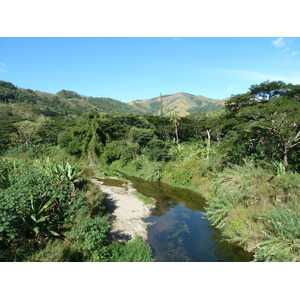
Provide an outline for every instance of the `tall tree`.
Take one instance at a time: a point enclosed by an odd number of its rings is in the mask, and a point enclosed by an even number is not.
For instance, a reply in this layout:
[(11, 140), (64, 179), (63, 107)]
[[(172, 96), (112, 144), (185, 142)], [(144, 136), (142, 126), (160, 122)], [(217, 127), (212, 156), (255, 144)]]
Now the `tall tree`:
[(269, 152), (278, 152), (281, 160), (283, 160), (285, 168), (288, 168), (289, 164), (289, 155), (294, 148), (300, 145), (300, 106), (298, 100), (282, 97), (278, 97), (277, 99), (265, 104), (261, 104), (255, 107), (247, 108), (240, 112), (240, 116), (247, 115), (252, 118), (243, 124), (245, 130), (251, 133), (251, 139), (256, 140), (266, 145)]
[(276, 97), (285, 94), (288, 90), (288, 89), (291, 85), (292, 84), (287, 84), (282, 81), (275, 81), (269, 82), (271, 81), (266, 81), (259, 84), (251, 85), (250, 89), (250, 92), (258, 102), (266, 102), (270, 101), (273, 97)]
[(175, 128), (176, 143), (178, 147), (179, 145), (179, 138), (178, 131), (180, 124), (179, 122), (181, 118), (180, 117), (180, 116), (174, 113), (171, 117), (170, 119)]

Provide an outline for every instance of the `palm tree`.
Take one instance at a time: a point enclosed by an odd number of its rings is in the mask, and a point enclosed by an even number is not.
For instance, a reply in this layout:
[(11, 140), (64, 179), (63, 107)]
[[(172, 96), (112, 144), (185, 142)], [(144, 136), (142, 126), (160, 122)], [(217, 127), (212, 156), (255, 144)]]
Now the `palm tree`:
[(180, 116), (175, 113), (174, 113), (171, 117), (170, 119), (172, 123), (172, 125), (173, 123), (175, 127), (176, 143), (178, 147), (179, 145), (179, 139), (178, 134), (179, 124), (180, 126), (179, 120), (181, 119)]

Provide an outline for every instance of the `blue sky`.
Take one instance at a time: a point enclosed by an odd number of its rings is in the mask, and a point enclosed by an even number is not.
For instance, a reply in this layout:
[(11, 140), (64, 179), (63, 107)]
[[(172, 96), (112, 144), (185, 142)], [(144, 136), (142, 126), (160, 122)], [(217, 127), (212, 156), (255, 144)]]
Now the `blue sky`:
[(75, 91), (83, 95), (90, 96), (109, 97), (126, 102), (138, 99), (149, 99), (164, 94), (170, 94), (178, 92), (185, 92), (217, 99), (224, 99), (234, 94), (247, 92), (250, 85), (262, 82), (266, 80), (281, 80), (300, 85), (300, 38), (290, 37), (258, 37), (232, 38), (220, 37), (170, 38), (134, 37), (73, 38), (1, 37), (0, 42), (0, 80), (8, 81), (20, 87), (54, 93), (63, 89)]

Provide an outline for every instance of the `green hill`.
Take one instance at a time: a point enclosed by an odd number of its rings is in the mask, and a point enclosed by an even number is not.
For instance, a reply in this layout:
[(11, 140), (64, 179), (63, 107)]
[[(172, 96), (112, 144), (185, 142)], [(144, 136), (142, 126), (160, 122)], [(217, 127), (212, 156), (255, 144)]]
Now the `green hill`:
[[(21, 88), (17, 87), (10, 82), (0, 81), (0, 118), (7, 118), (12, 117), (16, 118), (33, 120), (44, 119), (55, 117), (62, 117), (75, 118), (89, 110), (96, 110), (100, 112), (114, 114), (137, 114), (160, 115), (161, 107), (160, 97), (147, 100), (136, 100), (129, 103), (125, 103), (111, 98), (103, 97), (91, 97), (80, 95), (74, 91), (62, 90), (55, 94), (48, 93)], [(167, 116), (175, 113), (181, 116), (186, 116), (192, 113), (202, 112), (203, 113), (220, 111), (224, 105), (224, 101), (216, 100), (202, 96), (197, 96), (185, 93), (177, 93), (175, 94), (162, 96), (163, 108), (163, 114)]]
[(91, 97), (82, 96), (75, 92), (63, 90), (55, 94), (48, 93), (27, 89), (19, 88), (9, 82), (0, 81), (0, 118), (7, 117), (17, 117), (23, 119), (30, 119), (35, 120), (39, 118), (64, 117), (69, 117), (74, 118), (89, 110), (93, 109), (103, 113), (122, 114), (138, 113), (136, 110), (127, 104), (111, 98)]
[[(222, 101), (209, 98), (202, 96), (198, 96), (186, 93), (181, 93), (174, 94), (162, 96), (163, 110), (163, 115), (170, 115), (174, 113), (178, 114), (180, 116), (186, 116), (192, 113), (199, 112), (203, 112), (203, 113), (220, 111), (224, 104), (224, 100)], [(161, 111), (160, 97), (156, 97), (148, 100), (137, 100), (127, 103), (133, 108), (140, 112), (141, 114), (160, 115)]]
[(126, 103), (111, 98), (105, 97), (92, 97), (82, 96), (75, 92), (73, 91), (69, 91), (63, 90), (59, 92), (56, 95), (73, 101), (79, 99), (85, 101), (85, 102), (101, 112), (115, 114), (138, 114), (139, 112)]

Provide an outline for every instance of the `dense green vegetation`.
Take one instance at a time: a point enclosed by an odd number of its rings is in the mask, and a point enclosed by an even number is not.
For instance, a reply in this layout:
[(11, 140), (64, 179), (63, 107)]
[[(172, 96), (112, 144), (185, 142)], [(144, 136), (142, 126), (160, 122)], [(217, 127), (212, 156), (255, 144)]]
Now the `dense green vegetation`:
[[(0, 261), (113, 261), (117, 260), (132, 261), (151, 261), (151, 250), (140, 239), (136, 239), (126, 244), (111, 240), (109, 233), (111, 223), (103, 199), (103, 195), (99, 189), (89, 181), (87, 177), (80, 175), (78, 167), (67, 163), (56, 163), (48, 159), (39, 159), (33, 160), (23, 159), (1, 158), (0, 163), (0, 210), (1, 214), (0, 223)], [(134, 254), (127, 253), (129, 248), (134, 250)], [(135, 249), (142, 249), (138, 254)]]
[[(93, 164), (100, 175), (119, 175), (118, 170), (153, 181), (162, 180), (175, 185), (186, 186), (202, 193), (208, 199), (206, 208), (208, 217), (227, 239), (254, 253), (255, 261), (299, 261), (300, 253), (300, 174), (300, 86), (276, 81), (252, 85), (245, 94), (234, 95), (226, 101), (222, 112), (196, 113), (180, 118), (175, 114), (169, 117), (163, 116), (100, 113), (95, 109), (89, 110), (75, 119), (68, 114), (61, 114), (45, 118), (37, 118), (30, 115), (9, 113), (8, 108), (0, 116), (1, 127), (0, 150), (2, 157), (0, 162), (1, 236), (1, 260), (106, 261), (150, 260), (149, 250), (139, 238), (126, 245), (110, 240), (108, 236), (110, 225), (101, 194), (89, 181), (90, 175), (83, 175), (84, 165)], [(16, 91), (13, 87), (4, 85), (0, 97), (6, 107), (11, 107), (12, 97), (5, 89)], [(65, 99), (82, 99), (74, 92), (62, 91), (56, 96)], [(74, 162), (79, 163), (80, 176)], [(138, 249), (135, 257), (133, 249)]]

